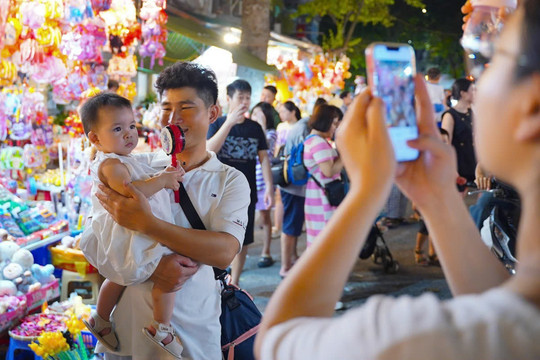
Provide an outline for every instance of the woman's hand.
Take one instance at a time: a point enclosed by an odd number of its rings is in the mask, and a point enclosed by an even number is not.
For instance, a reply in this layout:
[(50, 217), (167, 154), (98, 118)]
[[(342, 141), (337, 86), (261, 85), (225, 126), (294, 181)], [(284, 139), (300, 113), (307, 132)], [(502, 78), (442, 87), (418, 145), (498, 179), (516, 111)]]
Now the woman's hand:
[(366, 88), (352, 103), (336, 133), (336, 144), (351, 183), (351, 191), (359, 190), (373, 194), (381, 194), (381, 201), (385, 201), (392, 184), (396, 165), (394, 153), (387, 129), (384, 102), (379, 98), (373, 97), (370, 89)]
[(110, 213), (113, 219), (120, 225), (135, 231), (143, 232), (147, 225), (155, 218), (152, 213), (149, 203), (145, 196), (130, 183), (125, 183), (124, 186), (129, 196), (124, 196), (102, 184), (99, 185), (99, 191), (95, 194), (103, 208)]
[(421, 75), (417, 75), (415, 79), (417, 106), (417, 121), (419, 133), (419, 139), (407, 142), (410, 147), (420, 150), (420, 157), (416, 160), (399, 164), (397, 173), (396, 182), (404, 194), (422, 210), (425, 205), (432, 204), (440, 204), (440, 195), (450, 191), (456, 191), (457, 165), (455, 152), (452, 146), (444, 143), (437, 128), (432, 105)]

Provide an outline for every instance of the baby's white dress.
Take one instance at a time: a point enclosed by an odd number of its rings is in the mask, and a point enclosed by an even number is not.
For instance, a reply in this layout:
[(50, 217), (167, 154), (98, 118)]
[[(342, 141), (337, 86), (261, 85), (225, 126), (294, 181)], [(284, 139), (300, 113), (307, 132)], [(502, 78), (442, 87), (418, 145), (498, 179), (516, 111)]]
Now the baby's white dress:
[[(92, 193), (92, 229), (97, 238), (94, 244), (81, 244), (81, 248), (86, 249), (85, 254), (91, 264), (102, 271), (107, 268), (111, 270), (106, 273), (114, 273), (133, 274), (131, 279), (124, 280), (109, 278), (109, 280), (124, 286), (145, 281), (152, 274), (162, 257), (172, 253), (171, 250), (148, 237), (140, 233), (125, 228), (117, 224), (110, 215), (101, 205), (95, 195), (101, 182), (98, 176), (99, 165), (106, 159), (113, 158), (120, 160), (128, 169), (132, 181), (148, 179), (156, 173), (155, 169), (149, 166), (155, 154), (150, 153), (132, 154), (125, 156), (98, 151), (90, 167), (90, 171), (93, 182)], [(155, 216), (167, 222), (174, 223), (170, 202), (170, 196), (167, 190), (163, 189), (147, 199)], [(123, 257), (113, 256), (107, 257), (110, 253), (126, 255)], [(122, 259), (122, 263), (115, 263), (116, 259)]]

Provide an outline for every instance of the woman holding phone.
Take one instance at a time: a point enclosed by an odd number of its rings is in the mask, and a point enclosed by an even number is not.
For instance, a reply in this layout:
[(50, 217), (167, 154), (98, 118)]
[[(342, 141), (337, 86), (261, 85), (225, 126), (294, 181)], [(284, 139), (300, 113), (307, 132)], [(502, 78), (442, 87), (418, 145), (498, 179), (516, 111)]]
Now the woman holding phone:
[[(266, 309), (256, 342), (255, 352), (258, 359), (471, 359), (540, 359), (540, 188), (540, 52), (540, 1), (525, 0), (508, 22), (498, 43), (490, 66), (478, 83), (475, 131), (478, 158), (486, 169), (517, 188), (523, 200), (517, 255), (519, 262), (516, 275), (511, 277), (483, 243), (455, 186), (456, 160), (453, 148), (442, 142), (434, 120), (433, 109), (421, 77), (415, 78), (420, 138), (408, 143), (422, 152), (418, 160), (397, 166), (385, 125), (384, 104), (367, 90), (356, 99), (338, 131), (337, 144), (351, 181), (349, 193), (315, 243), (308, 249), (275, 292)], [(384, 203), (394, 178), (402, 190), (417, 206), (425, 218), (454, 298), (443, 303), (430, 293), (416, 298), (375, 296), (364, 305), (333, 319), (333, 309), (375, 217)]]

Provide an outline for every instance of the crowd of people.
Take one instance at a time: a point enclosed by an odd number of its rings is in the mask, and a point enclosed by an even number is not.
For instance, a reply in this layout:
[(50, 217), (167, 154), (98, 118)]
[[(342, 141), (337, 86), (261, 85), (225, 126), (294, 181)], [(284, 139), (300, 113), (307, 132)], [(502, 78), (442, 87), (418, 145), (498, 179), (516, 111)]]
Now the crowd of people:
[[(277, 90), (272, 85), (264, 88), (259, 102), (251, 108), (252, 85), (240, 78), (227, 86), (227, 112), (223, 117), (217, 101), (217, 79), (211, 69), (181, 61), (163, 70), (156, 82), (161, 108), (160, 126), (178, 125), (185, 133), (185, 149), (175, 156), (181, 167), (171, 168), (171, 159), (162, 151), (138, 155), (130, 154), (136, 143), (136, 124), (128, 102), (111, 93), (100, 94), (87, 101), (80, 110), (85, 132), (97, 150), (92, 165), (94, 206), (80, 245), (87, 258), (107, 279), (98, 300), (97, 310), (87, 325), (100, 340), (97, 351), (106, 353), (106, 359), (144, 359), (167, 358), (220, 359), (220, 295), (212, 267), (230, 270), (230, 283), (239, 286), (249, 244), (253, 244), (256, 225), (262, 227), (262, 250), (257, 266), (270, 267), (276, 262), (271, 253), (272, 227), (280, 232), (281, 258), (279, 273), (283, 280), (266, 308), (254, 349), (258, 359), (433, 359), (534, 359), (540, 357), (540, 295), (539, 190), (540, 115), (539, 2), (525, 0), (506, 25), (490, 67), (477, 84), (462, 78), (453, 83), (451, 107), (446, 103), (436, 67), (415, 78), (419, 138), (407, 144), (421, 152), (418, 160), (398, 164), (386, 129), (385, 104), (367, 88), (355, 96), (349, 92), (341, 93), (341, 108), (318, 98), (310, 114), (302, 118), (299, 108), (290, 100), (274, 107)], [(431, 294), (396, 298), (378, 296), (337, 318), (332, 316), (350, 271), (374, 222), (385, 207), (380, 226), (396, 227), (408, 222), (406, 211), (409, 198), (422, 221), (413, 255), (419, 265), (441, 265), (454, 298), (444, 303)], [(517, 253), (519, 261), (517, 275), (511, 277), (483, 243), (463, 201), (463, 192), (476, 180), (479, 187), (486, 187), (483, 174), (490, 173), (513, 185), (524, 198)], [(303, 162), (310, 175), (306, 185), (275, 186), (270, 164), (303, 142)], [(349, 191), (340, 206), (332, 205), (324, 186), (340, 178), (347, 178)], [(184, 203), (190, 200), (205, 229), (193, 229)], [(305, 227), (308, 249), (299, 257), (298, 241)], [(179, 202), (172, 191), (185, 190)], [(158, 354), (147, 338), (162, 349)], [(429, 236), (428, 257), (423, 248)]]

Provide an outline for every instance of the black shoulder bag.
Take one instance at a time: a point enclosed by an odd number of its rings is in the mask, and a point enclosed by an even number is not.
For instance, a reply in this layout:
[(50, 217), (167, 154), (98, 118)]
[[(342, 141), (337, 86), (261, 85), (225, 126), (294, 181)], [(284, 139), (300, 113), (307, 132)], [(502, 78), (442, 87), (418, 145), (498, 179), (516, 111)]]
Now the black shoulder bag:
[[(225, 359), (230, 360), (254, 360), (253, 350), (255, 337), (258, 330), (262, 315), (254, 303), (252, 297), (245, 291), (235, 286), (226, 283), (225, 278), (227, 274), (226, 271), (213, 267), (215, 279), (220, 281), (222, 285), (221, 298), (221, 313), (220, 317), (221, 329), (221, 339), (222, 351)], [(180, 182), (180, 204), (185, 214), (193, 229), (206, 230), (205, 226), (193, 205), (185, 189), (184, 185)]]
[(346, 193), (346, 189), (345, 182), (341, 178), (332, 181), (323, 186), (316, 178), (312, 173), (311, 177), (320, 188), (322, 189), (326, 196), (330, 205), (335, 207), (339, 206), (345, 197)]

